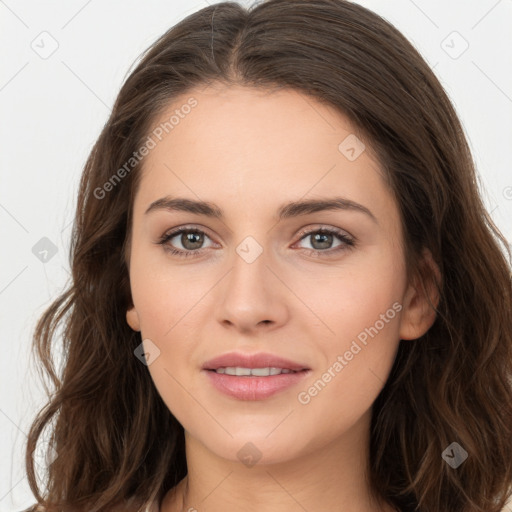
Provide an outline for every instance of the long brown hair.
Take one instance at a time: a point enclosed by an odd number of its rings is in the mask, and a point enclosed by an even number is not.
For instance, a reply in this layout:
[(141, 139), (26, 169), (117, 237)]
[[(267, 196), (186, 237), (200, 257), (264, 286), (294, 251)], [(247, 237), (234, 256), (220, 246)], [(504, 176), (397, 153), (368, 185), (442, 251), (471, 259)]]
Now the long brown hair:
[[(121, 502), (146, 506), (178, 483), (186, 474), (183, 429), (160, 398), (146, 367), (133, 355), (142, 338), (127, 325), (125, 311), (132, 306), (127, 261), (129, 252), (133, 201), (144, 161), (133, 161), (134, 152), (144, 144), (153, 123), (173, 98), (213, 82), (266, 88), (289, 87), (336, 108), (353, 122), (379, 159), (399, 208), (404, 234), (404, 249), (409, 277), (431, 278), (421, 256), (427, 247), (441, 271), (440, 294), (435, 323), (422, 338), (401, 343), (390, 377), (373, 405), (369, 478), (374, 493), (399, 509), (429, 512), (498, 512), (512, 491), (512, 294), (509, 245), (488, 214), (479, 195), (475, 167), (461, 124), (444, 90), (425, 61), (399, 31), (375, 13), (345, 0), (268, 0), (248, 10), (232, 2), (216, 3), (187, 17), (160, 37), (143, 55), (121, 89), (110, 116), (88, 158), (81, 179), (70, 253), (72, 283), (43, 314), (35, 328), (33, 349), (53, 387), (47, 403), (32, 423), (27, 442), (26, 467), (30, 486), (43, 511), (108, 511)], [(35, 446), (47, 429), (49, 448), (53, 450), (43, 491), (39, 490), (33, 463)], [(468, 453), (467, 459), (455, 470), (441, 456), (454, 441)], [(56, 330), (62, 325), (63, 369), (56, 371), (53, 354)]]

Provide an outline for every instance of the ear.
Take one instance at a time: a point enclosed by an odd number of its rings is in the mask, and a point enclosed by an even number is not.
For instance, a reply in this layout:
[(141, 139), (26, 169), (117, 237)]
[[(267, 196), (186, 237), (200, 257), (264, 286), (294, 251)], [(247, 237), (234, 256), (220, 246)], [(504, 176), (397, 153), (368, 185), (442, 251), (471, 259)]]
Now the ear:
[(415, 277), (414, 282), (410, 283), (403, 300), (403, 311), (400, 324), (400, 339), (410, 340), (417, 339), (427, 332), (434, 322), (436, 317), (436, 312), (433, 308), (437, 308), (440, 298), (436, 283), (441, 283), (441, 276), (439, 268), (433, 259), (431, 252), (427, 249), (424, 249), (423, 258), (421, 264), (424, 268), (425, 279), (421, 279), (419, 275)]
[(140, 322), (138, 314), (135, 308), (135, 306), (133, 306), (133, 307), (126, 311), (126, 319), (129, 326), (135, 331), (140, 331)]

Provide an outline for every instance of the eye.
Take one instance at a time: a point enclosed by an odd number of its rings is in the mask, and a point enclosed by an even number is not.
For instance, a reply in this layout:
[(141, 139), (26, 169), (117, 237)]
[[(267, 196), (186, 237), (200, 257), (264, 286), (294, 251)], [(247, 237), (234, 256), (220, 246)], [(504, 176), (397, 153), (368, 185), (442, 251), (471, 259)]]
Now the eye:
[[(301, 233), (301, 237), (300, 241), (305, 240), (309, 238), (313, 247), (310, 249), (307, 248), (309, 253), (317, 256), (321, 253), (327, 253), (330, 255), (334, 253), (352, 248), (355, 246), (355, 242), (353, 238), (347, 235), (339, 229), (331, 228), (319, 228)], [(337, 246), (331, 247), (333, 243), (336, 239), (340, 242)]]
[[(164, 234), (157, 243), (163, 245), (165, 250), (174, 255), (186, 257), (191, 256), (195, 256), (203, 252), (204, 247), (202, 247), (205, 237), (209, 239), (208, 235), (202, 230), (195, 228), (180, 228), (168, 233)], [(181, 248), (175, 249), (174, 247), (175, 243), (181, 244)], [(171, 241), (176, 238), (177, 242), (171, 244)]]
[[(157, 243), (163, 246), (165, 250), (174, 255), (181, 257), (199, 256), (206, 250), (214, 245), (203, 247), (205, 238), (212, 240), (202, 229), (187, 227), (181, 227), (163, 235)], [(304, 249), (309, 255), (320, 256), (329, 256), (335, 253), (355, 247), (355, 240), (338, 229), (332, 228), (318, 228), (301, 233), (300, 242), (310, 237), (313, 247)], [(336, 239), (340, 242), (337, 246), (330, 247)], [(176, 248), (176, 243), (180, 244), (181, 248)], [(175, 239), (175, 243), (170, 243)]]

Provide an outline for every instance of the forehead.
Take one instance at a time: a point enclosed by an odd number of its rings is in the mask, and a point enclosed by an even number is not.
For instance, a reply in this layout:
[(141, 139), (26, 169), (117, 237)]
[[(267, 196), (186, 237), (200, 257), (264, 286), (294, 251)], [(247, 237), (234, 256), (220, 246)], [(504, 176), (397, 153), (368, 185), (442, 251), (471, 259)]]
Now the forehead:
[[(208, 150), (220, 155), (227, 145), (230, 146), (230, 159), (237, 155), (242, 157), (251, 151), (258, 152), (258, 157), (264, 157), (260, 150), (264, 147), (274, 155), (288, 151), (288, 158), (304, 156), (305, 151), (318, 149), (324, 151), (338, 152), (339, 136), (353, 134), (357, 131), (347, 118), (331, 106), (320, 102), (316, 99), (290, 88), (270, 89), (236, 86), (213, 85), (193, 90), (173, 100), (154, 123), (156, 130), (164, 131), (158, 139), (166, 144), (158, 144), (161, 148), (178, 150), (183, 142), (194, 143), (194, 151), (202, 154)], [(159, 155), (160, 151), (154, 151), (148, 156), (150, 161)], [(243, 142), (243, 147), (236, 147), (235, 142)]]
[(193, 90), (173, 100), (155, 121), (150, 136), (156, 144), (143, 159), (142, 177), (138, 196), (139, 208), (167, 194), (186, 196), (235, 204), (241, 207), (271, 205), (269, 200), (275, 197), (277, 202), (297, 199), (306, 196), (341, 194), (361, 203), (368, 203), (384, 209), (389, 206), (390, 196), (382, 177), (382, 170), (355, 128), (345, 116), (332, 107), (292, 89), (273, 90), (236, 86), (217, 85)]

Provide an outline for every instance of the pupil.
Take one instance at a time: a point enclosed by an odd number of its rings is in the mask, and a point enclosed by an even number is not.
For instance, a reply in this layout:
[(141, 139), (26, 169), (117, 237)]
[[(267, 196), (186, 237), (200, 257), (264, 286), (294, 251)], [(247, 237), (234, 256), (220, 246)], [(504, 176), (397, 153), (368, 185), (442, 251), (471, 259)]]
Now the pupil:
[[(182, 238), (182, 243), (184, 247), (191, 250), (196, 249), (200, 247), (202, 243), (202, 234), (200, 233), (183, 233)], [(191, 243), (192, 247), (187, 244)], [(194, 244), (198, 245), (199, 247), (195, 246)]]
[[(334, 235), (323, 233), (317, 233), (317, 234), (313, 236), (313, 247), (315, 247), (315, 242), (319, 241), (320, 243), (320, 247), (316, 247), (317, 248), (329, 248), (330, 243), (332, 243), (332, 236)], [(323, 237), (323, 242), (322, 240), (318, 241), (318, 237)]]

